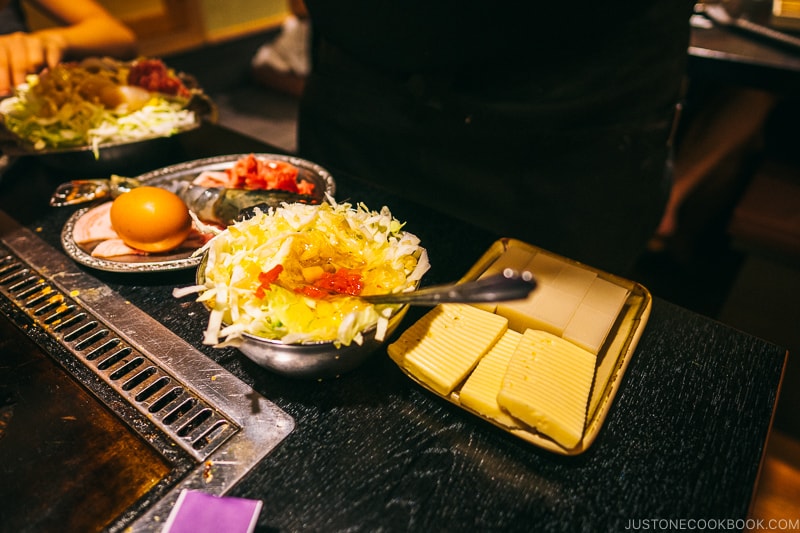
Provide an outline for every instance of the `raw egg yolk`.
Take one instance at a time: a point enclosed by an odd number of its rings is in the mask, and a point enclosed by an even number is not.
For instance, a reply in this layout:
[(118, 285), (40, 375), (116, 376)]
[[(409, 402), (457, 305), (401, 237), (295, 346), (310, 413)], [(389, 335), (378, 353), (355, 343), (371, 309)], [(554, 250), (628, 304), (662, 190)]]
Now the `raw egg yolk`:
[(177, 195), (167, 190), (156, 187), (143, 186), (135, 188), (122, 194), (113, 201), (110, 211), (111, 224), (122, 240), (130, 247), (147, 252), (164, 252), (178, 247), (190, 233), (192, 222), (187, 206)]

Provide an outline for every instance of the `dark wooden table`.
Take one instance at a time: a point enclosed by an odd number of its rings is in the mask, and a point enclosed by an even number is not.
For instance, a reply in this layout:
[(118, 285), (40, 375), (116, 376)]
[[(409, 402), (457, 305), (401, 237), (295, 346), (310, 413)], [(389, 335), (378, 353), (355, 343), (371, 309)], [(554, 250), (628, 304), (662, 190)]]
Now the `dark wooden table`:
[[(319, 382), (284, 379), (257, 366), (233, 349), (218, 350), (202, 345), (202, 309), (170, 296), (173, 286), (191, 284), (193, 271), (139, 275), (90, 272), (111, 288), (195, 346), (296, 419), (296, 429), (229, 493), (263, 501), (257, 531), (426, 531), (465, 530), (616, 531), (637, 526), (644, 520), (745, 520), (759, 472), (786, 357), (787, 350), (671, 304), (656, 295), (652, 312), (607, 420), (593, 446), (580, 456), (566, 457), (544, 451), (483, 422), (412, 383), (383, 352), (377, 353), (362, 367), (339, 379)], [(433, 266), (425, 283), (445, 282), (461, 276), (499, 236), (466, 226), (390, 194), (375, 186), (332, 170), (338, 184), (337, 198), (364, 202), (374, 209), (386, 204), (427, 246)], [(0, 185), (0, 207), (60, 250), (58, 234), (71, 209), (52, 209), (46, 204), (51, 190), (64, 178), (33, 159), (21, 159), (6, 172)], [(171, 154), (177, 161), (219, 154), (274, 150), (257, 141), (217, 126), (208, 125), (183, 137)], [(407, 318), (408, 324), (423, 311), (415, 310)]]
[[(711, 80), (716, 83), (728, 83), (733, 85), (757, 88), (791, 95), (796, 93), (800, 86), (800, 49), (785, 46), (762, 37), (712, 23), (702, 15), (695, 15), (692, 20), (692, 30), (689, 51), (688, 73), (691, 78)], [(773, 27), (770, 22), (769, 6), (771, 2), (762, 1), (742, 2), (744, 11), (740, 14), (751, 21), (796, 37), (798, 32)]]

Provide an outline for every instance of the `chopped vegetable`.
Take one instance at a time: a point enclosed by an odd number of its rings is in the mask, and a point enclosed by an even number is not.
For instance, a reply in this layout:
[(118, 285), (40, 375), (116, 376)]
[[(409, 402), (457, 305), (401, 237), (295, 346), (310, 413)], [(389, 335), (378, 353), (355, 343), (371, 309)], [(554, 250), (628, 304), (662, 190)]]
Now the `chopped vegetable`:
[[(241, 158), (230, 168), (226, 170), (229, 178), (230, 188), (256, 189), (276, 189), (298, 193), (297, 177), (299, 172), (296, 166), (281, 161), (260, 159), (250, 154)], [(313, 184), (311, 184), (311, 192), (313, 192)]]
[(300, 169), (291, 163), (275, 159), (257, 157), (253, 154), (249, 154), (240, 158), (230, 167), (223, 170), (205, 170), (193, 180), (193, 184), (205, 187), (219, 187), (231, 189), (258, 190), (280, 190), (298, 194), (310, 196), (314, 194), (316, 187), (312, 181), (300, 176)]
[(97, 154), (98, 145), (108, 142), (128, 142), (170, 135), (196, 123), (195, 113), (187, 108), (191, 92), (160, 61), (143, 59), (130, 64), (92, 58), (79, 63), (62, 63), (39, 74), (29, 75), (26, 83), (16, 88), (14, 95), (0, 102), (0, 114), (7, 129), (36, 150), (91, 146)]
[(386, 206), (379, 212), (371, 211), (361, 204), (354, 208), (348, 203), (337, 204), (331, 198), (329, 203), (319, 205), (285, 204), (265, 211), (257, 210), (254, 217), (231, 225), (196, 252), (207, 253), (203, 285), (194, 288), (200, 293), (198, 300), (204, 302), (211, 310), (204, 343), (215, 345), (236, 345), (245, 333), (290, 343), (320, 341), (332, 341), (341, 345), (363, 342), (362, 332), (377, 325), (377, 331), (384, 331), (387, 320), (396, 306), (373, 306), (357, 296), (412, 290), (429, 267), (426, 252), (415, 235), (402, 230), (403, 224), (393, 217)]
[(127, 83), (136, 86), (141, 87), (149, 91), (188, 98), (191, 96), (191, 92), (183, 83), (177, 75), (170, 71), (163, 62), (157, 59), (141, 59), (134, 62), (131, 66), (127, 76)]

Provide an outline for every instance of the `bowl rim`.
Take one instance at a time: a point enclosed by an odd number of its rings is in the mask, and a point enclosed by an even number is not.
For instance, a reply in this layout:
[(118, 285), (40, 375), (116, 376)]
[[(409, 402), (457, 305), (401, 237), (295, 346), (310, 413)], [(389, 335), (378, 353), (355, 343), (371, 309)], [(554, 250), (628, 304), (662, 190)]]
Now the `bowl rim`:
[[(2, 151), (8, 156), (52, 156), (72, 154), (94, 154), (96, 146), (90, 145), (55, 147), (48, 147), (36, 150), (30, 142), (15, 136), (15, 139), (9, 139), (2, 144)], [(153, 141), (173, 138), (181, 134), (198, 129), (202, 124), (203, 118), (197, 115), (193, 123), (182, 126), (168, 134), (152, 135), (136, 139), (124, 141), (107, 141), (97, 144), (96, 148), (97, 152), (107, 151), (115, 148), (140, 146)]]

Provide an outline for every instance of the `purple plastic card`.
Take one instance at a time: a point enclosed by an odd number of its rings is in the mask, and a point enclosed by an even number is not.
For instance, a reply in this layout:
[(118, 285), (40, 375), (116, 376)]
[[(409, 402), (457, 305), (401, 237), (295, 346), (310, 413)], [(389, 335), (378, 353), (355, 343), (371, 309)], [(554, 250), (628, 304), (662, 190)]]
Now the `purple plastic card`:
[(241, 498), (216, 496), (197, 491), (183, 490), (170, 514), (162, 531), (164, 533), (218, 533), (223, 531), (227, 533), (253, 533), (262, 505), (262, 501)]

